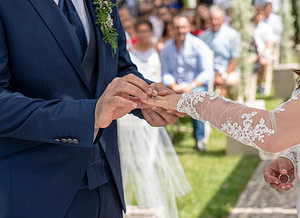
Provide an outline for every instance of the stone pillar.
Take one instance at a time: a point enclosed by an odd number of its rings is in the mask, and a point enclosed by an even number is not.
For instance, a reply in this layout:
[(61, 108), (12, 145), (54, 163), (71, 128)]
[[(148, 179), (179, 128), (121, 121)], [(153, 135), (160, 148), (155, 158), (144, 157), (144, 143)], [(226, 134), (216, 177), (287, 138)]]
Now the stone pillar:
[(291, 95), (295, 87), (296, 83), (296, 78), (297, 78), (296, 74), (291, 71), (291, 69), (294, 69), (299, 67), (298, 63), (293, 63), (289, 64), (281, 64), (274, 67), (274, 97), (277, 98), (284, 98), (288, 99)]
[(298, 59), (298, 64), (300, 64), (300, 44), (297, 44), (296, 47), (296, 51)]

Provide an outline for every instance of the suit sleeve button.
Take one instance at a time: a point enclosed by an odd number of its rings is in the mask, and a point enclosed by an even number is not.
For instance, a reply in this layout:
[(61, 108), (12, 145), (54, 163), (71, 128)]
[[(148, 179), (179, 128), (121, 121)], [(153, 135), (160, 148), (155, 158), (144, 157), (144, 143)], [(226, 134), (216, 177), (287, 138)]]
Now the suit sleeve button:
[(66, 143), (67, 141), (68, 140), (64, 138), (62, 139), (61, 140), (62, 143)]
[(73, 139), (73, 144), (79, 144), (79, 143), (78, 139)]
[(68, 138), (67, 141), (67, 143), (71, 144), (72, 142), (73, 144), (73, 140), (70, 138)]
[(53, 141), (56, 143), (60, 143), (61, 141), (61, 140), (57, 138)]

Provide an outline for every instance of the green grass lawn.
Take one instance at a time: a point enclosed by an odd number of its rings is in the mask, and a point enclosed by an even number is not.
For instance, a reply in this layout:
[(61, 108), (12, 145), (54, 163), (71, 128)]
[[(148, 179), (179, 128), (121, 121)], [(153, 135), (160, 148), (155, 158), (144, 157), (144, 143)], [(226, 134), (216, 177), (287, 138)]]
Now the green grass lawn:
[[(191, 131), (184, 132), (178, 131), (174, 133), (173, 141), (175, 148), (184, 170), (193, 190), (184, 196), (177, 198), (178, 211), (180, 218), (226, 218), (236, 203), (240, 194), (244, 189), (260, 161), (259, 156), (228, 156), (225, 154), (226, 150), (226, 139), (225, 135), (216, 129), (212, 129), (209, 141), (206, 145), (207, 152), (200, 152), (194, 149), (194, 140)], [(283, 99), (274, 99), (271, 97), (266, 97), (266, 108), (272, 110), (281, 103)], [(191, 130), (191, 124), (189, 116), (179, 120), (186, 129)]]

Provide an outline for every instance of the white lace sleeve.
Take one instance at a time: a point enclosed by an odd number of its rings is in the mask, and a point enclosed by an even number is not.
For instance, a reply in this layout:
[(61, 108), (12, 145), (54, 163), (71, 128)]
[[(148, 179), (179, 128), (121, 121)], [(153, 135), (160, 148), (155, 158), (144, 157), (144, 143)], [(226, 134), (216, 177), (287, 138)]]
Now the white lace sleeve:
[(299, 111), (300, 107), (300, 100), (298, 100), (299, 91), (293, 93), (293, 95), (291, 99), (272, 111), (263, 110), (249, 107), (232, 101), (216, 94), (212, 92), (199, 92), (183, 93), (177, 104), (177, 110), (180, 112), (186, 113), (195, 119), (210, 122), (213, 126), (222, 131), (229, 136), (247, 145), (263, 149), (270, 152), (277, 152), (300, 143), (300, 129), (297, 122), (300, 120), (300, 115)]

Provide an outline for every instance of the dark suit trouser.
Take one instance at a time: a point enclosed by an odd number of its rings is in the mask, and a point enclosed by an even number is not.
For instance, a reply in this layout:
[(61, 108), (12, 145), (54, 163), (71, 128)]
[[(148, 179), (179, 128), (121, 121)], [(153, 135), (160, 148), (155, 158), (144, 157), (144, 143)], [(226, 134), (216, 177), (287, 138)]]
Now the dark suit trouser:
[(114, 183), (112, 179), (108, 181), (108, 182), (101, 186), (92, 190), (86, 189), (79, 189), (76, 194), (64, 218), (123, 218), (122, 208), (118, 194)]

